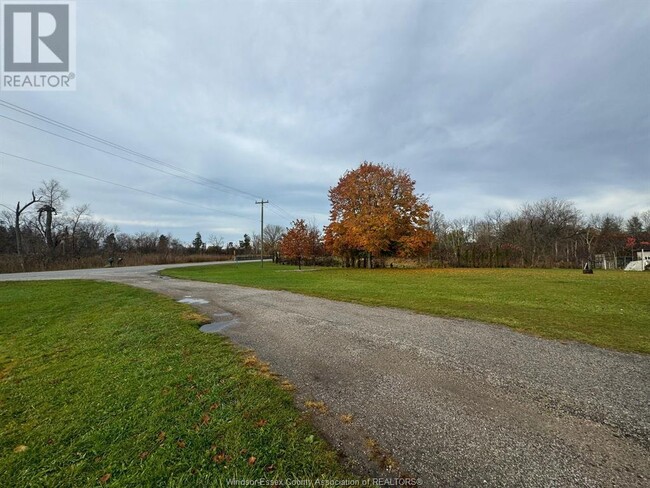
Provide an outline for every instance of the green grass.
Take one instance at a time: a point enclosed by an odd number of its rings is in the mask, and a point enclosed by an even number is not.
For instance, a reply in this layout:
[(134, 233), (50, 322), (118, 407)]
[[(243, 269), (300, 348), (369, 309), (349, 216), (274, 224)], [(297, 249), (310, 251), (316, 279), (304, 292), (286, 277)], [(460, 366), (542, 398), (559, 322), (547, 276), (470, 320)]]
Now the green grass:
[(197, 330), (203, 319), (187, 306), (149, 292), (115, 284), (76, 281), (27, 283), (0, 283), (0, 487), (51, 486), (94, 486), (102, 484), (121, 486), (225, 486), (228, 478), (335, 478), (344, 476), (335, 455), (312, 429), (306, 417), (295, 409), (291, 396), (257, 364), (220, 336), (203, 334)]
[(166, 269), (163, 274), (173, 277), (289, 291), (315, 296), (376, 306), (398, 307), (433, 315), (464, 318), (506, 325), (514, 329), (553, 339), (574, 340), (624, 351), (650, 353), (650, 273), (597, 272), (593, 275), (583, 275), (580, 270), (494, 269), (462, 269), (420, 270), (386, 269), (376, 270), (328, 268), (297, 272), (294, 267), (266, 264), (262, 270), (258, 264), (229, 265)]

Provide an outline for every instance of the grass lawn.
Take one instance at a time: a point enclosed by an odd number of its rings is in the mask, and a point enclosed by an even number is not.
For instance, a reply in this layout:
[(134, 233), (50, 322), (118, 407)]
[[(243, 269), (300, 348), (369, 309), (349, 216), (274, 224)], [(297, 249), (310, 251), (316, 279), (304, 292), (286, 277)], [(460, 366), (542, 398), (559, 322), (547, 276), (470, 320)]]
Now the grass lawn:
[(266, 264), (261, 270), (259, 263), (227, 266), (206, 266), (165, 270), (163, 274), (174, 277), (290, 291), (316, 296), (377, 306), (398, 307), (434, 315), (465, 318), (506, 325), (514, 329), (553, 339), (574, 340), (624, 351), (650, 353), (650, 273), (605, 271), (596, 271), (594, 275), (583, 275), (580, 270), (494, 269), (448, 269), (432, 270), (379, 269), (375, 270), (327, 268), (297, 272), (294, 267)]
[(149, 292), (115, 284), (75, 281), (0, 284), (0, 487), (49, 486), (225, 486), (228, 478), (336, 478), (344, 476), (335, 455), (311, 428), (307, 419), (293, 407), (292, 397), (253, 360), (220, 336), (203, 334), (197, 328), (204, 320), (187, 306)]

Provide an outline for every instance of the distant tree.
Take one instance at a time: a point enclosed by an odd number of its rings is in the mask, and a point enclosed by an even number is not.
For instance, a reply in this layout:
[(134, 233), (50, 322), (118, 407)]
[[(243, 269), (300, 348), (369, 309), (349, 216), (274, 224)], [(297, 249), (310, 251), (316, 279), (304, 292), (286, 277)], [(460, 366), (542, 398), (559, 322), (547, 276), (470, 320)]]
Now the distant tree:
[(638, 215), (634, 215), (628, 219), (626, 223), (626, 230), (628, 234), (636, 239), (640, 238), (643, 231), (643, 223)]
[(642, 222), (646, 233), (650, 233), (650, 209), (643, 212), (639, 215), (639, 217)]
[(51, 179), (52, 180), (42, 182), (37, 194), (40, 199), (40, 205), (38, 209), (37, 227), (44, 238), (50, 254), (50, 258), (54, 258), (56, 248), (60, 241), (55, 228), (54, 216), (61, 212), (64, 203), (69, 197), (69, 193), (57, 180)]
[(524, 204), (520, 210), (519, 219), (524, 225), (523, 241), (519, 242), (528, 262), (533, 266), (548, 266), (562, 259), (577, 261), (576, 248), (576, 243), (579, 237), (580, 213), (572, 202), (555, 198), (541, 200), (537, 202)]
[(244, 239), (239, 241), (239, 249), (242, 253), (246, 254), (250, 254), (252, 251), (251, 242), (251, 238), (248, 234), (244, 234), (243, 238)]
[(265, 249), (273, 255), (273, 259), (275, 260), (275, 257), (279, 250), (280, 243), (283, 236), (284, 231), (283, 227), (279, 225), (267, 224), (264, 228), (263, 234), (264, 238), (264, 245)]
[(25, 269), (24, 254), (22, 242), (21, 221), (22, 214), (31, 206), (40, 202), (42, 198), (39, 194), (38, 198), (33, 190), (32, 193), (32, 199), (21, 207), (20, 201), (17, 202), (14, 215), (14, 230), (16, 242), (16, 250), (19, 257), (21, 269), (24, 271)]
[(415, 193), (415, 181), (403, 170), (398, 170), (388, 166), (364, 162), (355, 170), (346, 172), (339, 180), (337, 185), (329, 190), (329, 198), (331, 203), (330, 222), (325, 231), (326, 245), (331, 252), (348, 259), (360, 254), (366, 254), (372, 267), (372, 256), (390, 255), (411, 256), (426, 252), (433, 241), (433, 234), (428, 228), (429, 213), (431, 209), (422, 196)]
[(170, 250), (170, 238), (163, 234), (161, 234), (158, 239), (157, 247), (157, 251), (158, 253), (164, 255), (162, 256), (167, 256)]
[(210, 234), (209, 239), (208, 237), (208, 242), (210, 246), (209, 251), (217, 253), (221, 253), (223, 251), (224, 241), (223, 237), (219, 236), (215, 234)]
[(117, 248), (117, 240), (114, 232), (111, 232), (104, 240), (104, 248), (108, 253), (109, 255), (113, 255), (115, 252)]
[(302, 218), (292, 222), (292, 227), (288, 229), (281, 240), (280, 247), (282, 255), (291, 260), (297, 260), (300, 270), (303, 261), (305, 258), (314, 256), (316, 252), (315, 246), (318, 241), (317, 230), (309, 227)]
[(68, 224), (70, 231), (70, 244), (72, 255), (78, 255), (79, 251), (78, 241), (83, 219), (90, 217), (90, 207), (87, 203), (82, 205), (72, 208), (72, 212), (68, 217)]
[(195, 237), (193, 241), (192, 242), (192, 248), (195, 253), (200, 253), (202, 249), (204, 244), (200, 232), (197, 232)]
[(145, 254), (156, 253), (158, 248), (158, 244), (159, 238), (157, 232), (139, 232), (133, 236), (132, 240), (135, 247), (135, 249), (138, 253)]

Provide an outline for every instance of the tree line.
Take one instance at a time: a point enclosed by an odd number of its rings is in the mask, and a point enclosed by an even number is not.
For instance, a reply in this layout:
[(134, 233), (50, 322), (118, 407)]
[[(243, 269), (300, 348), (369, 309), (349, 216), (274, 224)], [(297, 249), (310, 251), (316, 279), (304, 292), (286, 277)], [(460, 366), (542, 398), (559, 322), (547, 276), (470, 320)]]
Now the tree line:
[[(212, 234), (205, 241), (198, 231), (193, 241), (187, 245), (171, 235), (152, 232), (125, 233), (92, 215), (90, 205), (85, 204), (68, 208), (66, 204), (70, 193), (56, 179), (42, 182), (26, 200), (17, 202), (15, 207), (3, 206), (0, 216), (0, 272), (11, 272), (120, 265), (161, 264), (228, 259), (236, 252), (240, 255), (253, 254), (256, 243), (246, 234), (240, 242), (224, 244), (223, 238)], [(278, 234), (277, 226), (267, 226), (268, 235), (277, 241), (282, 230)]]
[(56, 180), (44, 181), (28, 198), (12, 207), (5, 207), (0, 215), (0, 272), (9, 272), (113, 265), (160, 264), (221, 259), (239, 259), (260, 254), (263, 240), (264, 255), (280, 262), (368, 267), (407, 265), (446, 267), (579, 267), (586, 262), (597, 263), (606, 260), (608, 267), (622, 267), (638, 248), (650, 249), (650, 210), (625, 218), (610, 213), (585, 215), (569, 200), (551, 198), (524, 204), (515, 212), (489, 211), (485, 216), (449, 219), (431, 206), (425, 197), (415, 192), (415, 182), (406, 171), (381, 164), (364, 162), (358, 168), (346, 172), (329, 191), (330, 222), (323, 228), (299, 218), (288, 228), (271, 224), (264, 227), (262, 240), (259, 234), (245, 235), (239, 241), (225, 243), (223, 238), (214, 234), (205, 238), (198, 231), (191, 243), (185, 244), (173, 236), (152, 232), (126, 233), (93, 217), (88, 204), (65, 208), (70, 193)]
[(364, 162), (355, 170), (346, 172), (329, 191), (330, 208), (330, 223), (325, 227), (323, 235), (300, 220), (295, 221), (284, 237), (281, 247), (284, 255), (298, 262), (328, 254), (337, 256), (343, 266), (372, 267), (404, 263), (443, 267), (580, 267), (587, 262), (598, 264), (606, 259), (610, 267), (620, 267), (633, 258), (633, 251), (640, 248), (650, 249), (650, 209), (626, 219), (609, 213), (585, 215), (569, 200), (550, 198), (522, 205), (516, 212), (491, 211), (481, 218), (476, 217), (448, 219), (439, 211), (432, 208), (423, 196), (415, 193), (415, 181), (404, 171), (384, 165)]

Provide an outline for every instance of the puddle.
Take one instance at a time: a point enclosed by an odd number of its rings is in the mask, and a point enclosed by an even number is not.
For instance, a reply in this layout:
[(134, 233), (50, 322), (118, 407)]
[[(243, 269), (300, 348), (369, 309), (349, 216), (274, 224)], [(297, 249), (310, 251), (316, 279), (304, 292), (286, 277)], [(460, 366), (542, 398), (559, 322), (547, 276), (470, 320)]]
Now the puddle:
[(180, 303), (191, 304), (207, 304), (210, 302), (204, 299), (187, 297), (177, 301)]
[(235, 317), (234, 319), (225, 321), (215, 322), (203, 325), (199, 330), (205, 333), (214, 333), (219, 332), (225, 329), (238, 323), (238, 321)]
[(215, 322), (203, 325), (199, 330), (206, 333), (214, 333), (219, 332), (229, 327), (238, 323), (238, 319), (231, 314), (226, 312), (224, 313), (218, 313), (214, 314)]

